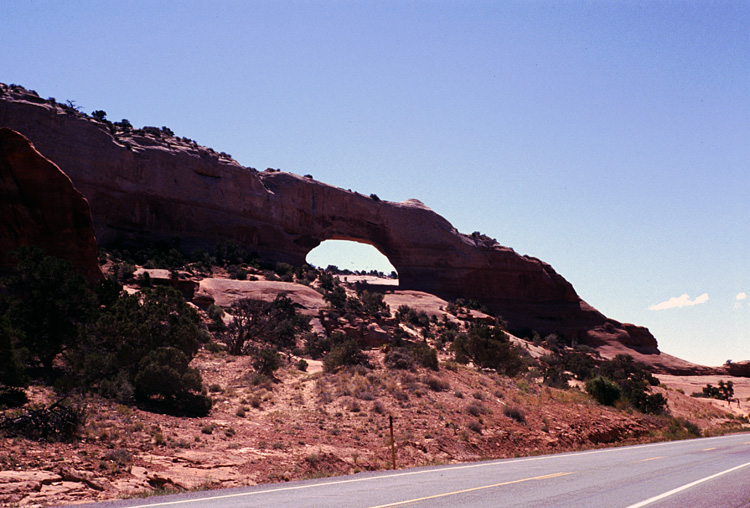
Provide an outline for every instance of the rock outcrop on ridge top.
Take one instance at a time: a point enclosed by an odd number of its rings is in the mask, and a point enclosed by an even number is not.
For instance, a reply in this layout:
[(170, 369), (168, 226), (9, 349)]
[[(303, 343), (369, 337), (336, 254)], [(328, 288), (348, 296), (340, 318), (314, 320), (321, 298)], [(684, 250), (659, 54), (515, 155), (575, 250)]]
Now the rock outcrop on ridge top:
[(647, 329), (610, 320), (580, 299), (569, 282), (543, 261), (517, 253), (480, 234), (461, 234), (446, 220), (415, 199), (397, 203), (379, 200), (289, 173), (272, 170), (260, 173), (187, 139), (174, 137), (168, 129), (118, 127), (94, 119), (16, 86), (0, 85), (0, 125), (15, 129), (31, 140), (40, 152), (60, 166), (89, 201), (97, 240), (104, 245), (116, 242), (150, 242), (180, 238), (182, 247), (188, 250), (230, 240), (267, 260), (282, 261), (297, 265), (304, 263), (307, 253), (326, 239), (344, 239), (370, 244), (386, 255), (398, 272), (400, 288), (425, 291), (447, 299), (474, 298), (503, 316), (512, 330), (535, 330), (541, 333), (556, 332), (594, 346), (617, 341), (644, 353), (658, 354), (657, 342)]
[(98, 263), (96, 242), (88, 203), (83, 195), (75, 189), (70, 179), (54, 164), (42, 156), (24, 136), (8, 128), (0, 128), (0, 269), (7, 269), (17, 262), (13, 254), (19, 247), (32, 246), (43, 248), (50, 254), (69, 261), (88, 279), (92, 281), (103, 278)]

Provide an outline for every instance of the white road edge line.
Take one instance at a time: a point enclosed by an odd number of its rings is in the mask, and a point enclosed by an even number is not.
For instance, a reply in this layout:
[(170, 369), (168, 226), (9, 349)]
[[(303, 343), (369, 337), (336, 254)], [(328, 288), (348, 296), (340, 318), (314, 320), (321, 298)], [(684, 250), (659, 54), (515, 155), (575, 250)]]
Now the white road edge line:
[(635, 504), (630, 505), (625, 508), (640, 508), (680, 492), (702, 483), (732, 472), (750, 465), (750, 462), (743, 464), (693, 482), (645, 500)]
[(208, 497), (160, 502), (148, 504), (135, 505), (128, 508), (149, 508), (163, 506), (179, 505), (212, 500), (253, 496), (278, 492), (299, 490), (339, 484), (355, 483), (400, 477), (444, 472), (449, 469), (454, 470), (480, 468), (496, 466), (503, 466), (521, 462), (548, 460), (574, 455), (585, 455), (615, 452), (635, 448), (647, 448), (674, 445), (691, 441), (699, 441), (704, 442), (710, 440), (727, 438), (729, 436), (717, 436), (709, 438), (701, 438), (693, 440), (669, 441), (630, 446), (605, 448), (578, 452), (571, 452), (513, 459), (501, 459), (461, 465), (452, 465), (425, 470), (404, 472), (395, 472), (362, 478), (348, 479), (336, 479), (319, 483), (277, 488), (273, 488), (230, 494), (220, 494)]

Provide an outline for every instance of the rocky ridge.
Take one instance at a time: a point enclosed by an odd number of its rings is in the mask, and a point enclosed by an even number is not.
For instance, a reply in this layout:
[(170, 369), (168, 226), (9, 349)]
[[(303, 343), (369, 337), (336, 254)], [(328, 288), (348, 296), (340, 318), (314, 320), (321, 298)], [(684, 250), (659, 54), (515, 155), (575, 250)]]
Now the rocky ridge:
[(40, 152), (54, 161), (89, 201), (97, 239), (103, 246), (119, 242), (151, 242), (179, 237), (185, 250), (230, 240), (269, 260), (303, 264), (307, 253), (326, 239), (345, 239), (371, 244), (385, 254), (398, 271), (400, 288), (429, 292), (444, 298), (475, 298), (504, 317), (511, 329), (555, 333), (596, 347), (616, 343), (659, 358), (656, 339), (644, 328), (611, 320), (579, 298), (571, 284), (541, 259), (520, 255), (479, 233), (460, 234), (449, 222), (416, 200), (395, 203), (369, 197), (279, 170), (258, 172), (185, 138), (175, 137), (169, 129), (150, 127), (136, 129), (91, 118), (71, 106), (40, 98), (36, 93), (17, 86), (0, 85), (0, 125), (12, 128), (29, 138)]

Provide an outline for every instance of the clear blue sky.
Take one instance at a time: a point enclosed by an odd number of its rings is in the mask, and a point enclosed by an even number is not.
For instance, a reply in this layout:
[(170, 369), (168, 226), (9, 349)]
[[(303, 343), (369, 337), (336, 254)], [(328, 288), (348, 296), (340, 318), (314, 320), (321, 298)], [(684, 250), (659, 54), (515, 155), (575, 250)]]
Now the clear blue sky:
[(614, 319), (649, 326), (665, 352), (708, 365), (750, 358), (750, 296), (750, 234), (750, 3), (742, 1), (415, 1), (221, 1), (7, 1), (0, 21), (0, 82), (21, 84), (46, 97), (75, 101), (87, 112), (103, 108), (113, 120), (128, 118), (135, 126), (162, 125), (257, 168), (279, 168), (392, 201), (418, 198), (464, 232), (480, 231), (521, 253), (542, 258), (570, 281), (584, 299)]

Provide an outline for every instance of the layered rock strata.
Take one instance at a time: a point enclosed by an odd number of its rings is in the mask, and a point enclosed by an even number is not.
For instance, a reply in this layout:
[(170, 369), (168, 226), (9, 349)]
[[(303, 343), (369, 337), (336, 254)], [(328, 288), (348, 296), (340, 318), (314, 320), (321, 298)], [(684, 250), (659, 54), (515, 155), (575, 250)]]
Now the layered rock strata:
[(1, 86), (0, 91), (0, 126), (10, 126), (30, 138), (42, 153), (58, 164), (90, 202), (97, 237), (102, 244), (125, 241), (150, 242), (180, 238), (182, 248), (208, 247), (219, 241), (232, 241), (268, 260), (282, 261), (297, 265), (304, 263), (307, 253), (326, 239), (344, 239), (370, 244), (386, 255), (398, 272), (400, 288), (424, 291), (445, 298), (475, 298), (503, 316), (512, 328), (561, 333), (569, 338), (594, 345), (617, 341), (645, 353), (658, 353), (656, 341), (647, 329), (610, 320), (580, 299), (570, 283), (539, 259), (523, 256), (485, 236), (460, 234), (449, 222), (415, 199), (399, 203), (382, 201), (296, 175), (272, 170), (260, 173), (237, 163), (230, 157), (153, 127), (139, 130), (116, 129), (72, 109), (42, 99), (24, 89)]

